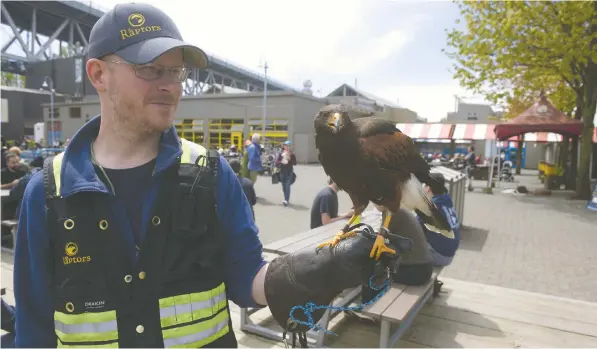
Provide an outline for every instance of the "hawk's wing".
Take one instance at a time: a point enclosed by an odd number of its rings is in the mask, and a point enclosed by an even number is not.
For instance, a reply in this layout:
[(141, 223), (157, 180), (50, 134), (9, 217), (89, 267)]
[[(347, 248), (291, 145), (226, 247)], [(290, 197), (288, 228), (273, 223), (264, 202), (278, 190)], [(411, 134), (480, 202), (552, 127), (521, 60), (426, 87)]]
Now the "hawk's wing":
[(394, 134), (396, 131), (401, 132), (397, 128), (395, 124), (387, 120), (373, 117), (368, 117), (364, 118), (360, 118), (351, 120), (356, 127), (359, 132), (359, 137), (368, 137), (377, 135), (382, 134)]
[(361, 146), (363, 152), (363, 156), (381, 168), (387, 170), (401, 172), (405, 174), (412, 173), (421, 181), (427, 180), (430, 168), (428, 164), (420, 154), (412, 139), (398, 130), (394, 124), (386, 120), (370, 118), (364, 118), (366, 120), (355, 122), (359, 130)]

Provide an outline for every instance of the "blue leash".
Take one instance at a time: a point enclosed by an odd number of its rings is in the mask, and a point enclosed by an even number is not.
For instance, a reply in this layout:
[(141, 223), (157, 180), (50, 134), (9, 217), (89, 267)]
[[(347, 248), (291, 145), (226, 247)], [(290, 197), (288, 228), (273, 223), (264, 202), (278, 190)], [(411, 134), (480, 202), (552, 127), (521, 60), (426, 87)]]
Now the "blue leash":
[[(290, 309), (289, 316), (291, 320), (297, 324), (300, 324), (309, 327), (309, 329), (314, 328), (321, 330), (328, 334), (332, 334), (337, 336), (337, 334), (324, 328), (319, 325), (314, 323), (312, 316), (313, 312), (320, 309), (326, 309), (342, 311), (357, 311), (361, 310), (366, 306), (375, 302), (385, 294), (389, 288), (390, 284), (390, 280), (388, 277), (380, 287), (376, 287), (373, 283), (373, 279), (376, 275), (372, 275), (369, 280), (369, 287), (376, 291), (383, 290), (369, 301), (356, 306), (348, 307), (343, 307), (328, 305), (317, 305), (311, 302), (306, 303), (305, 306), (295, 306)], [(297, 320), (293, 315), (294, 311), (298, 309), (301, 309), (307, 317), (308, 321)]]

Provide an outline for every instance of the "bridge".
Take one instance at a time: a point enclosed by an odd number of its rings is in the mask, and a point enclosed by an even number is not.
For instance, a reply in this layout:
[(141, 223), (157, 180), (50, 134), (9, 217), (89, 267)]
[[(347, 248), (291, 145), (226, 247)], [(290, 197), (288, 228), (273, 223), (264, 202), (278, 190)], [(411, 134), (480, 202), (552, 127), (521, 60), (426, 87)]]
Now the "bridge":
[[(10, 29), (3, 31), (3, 36), (10, 35), (1, 50), (2, 71), (22, 75), (27, 75), (28, 66), (61, 58), (79, 58), (85, 56), (91, 29), (97, 20), (105, 13), (104, 9), (87, 1), (1, 1), (1, 23)], [(184, 95), (202, 95), (209, 90), (213, 93), (222, 86), (253, 92), (264, 91), (264, 76), (248, 70), (206, 51), (211, 65), (205, 70), (194, 69), (184, 84)], [(267, 77), (267, 89), (271, 91), (291, 91), (298, 92), (298, 89)]]

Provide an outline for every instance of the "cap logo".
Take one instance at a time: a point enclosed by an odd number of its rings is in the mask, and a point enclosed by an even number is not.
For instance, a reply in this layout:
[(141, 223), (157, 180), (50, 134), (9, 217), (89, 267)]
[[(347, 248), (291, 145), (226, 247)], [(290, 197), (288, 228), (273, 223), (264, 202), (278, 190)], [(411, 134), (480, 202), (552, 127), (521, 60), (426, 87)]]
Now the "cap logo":
[(143, 25), (145, 23), (145, 19), (143, 15), (138, 13), (132, 13), (128, 18), (128, 23), (133, 27), (139, 27)]
[(162, 30), (160, 26), (156, 25), (149, 26), (148, 24), (146, 27), (145, 22), (146, 22), (145, 18), (142, 14), (138, 13), (134, 13), (128, 16), (128, 20), (129, 28), (123, 29), (120, 30), (121, 40), (125, 40), (125, 39), (133, 37), (142, 33), (158, 31)]

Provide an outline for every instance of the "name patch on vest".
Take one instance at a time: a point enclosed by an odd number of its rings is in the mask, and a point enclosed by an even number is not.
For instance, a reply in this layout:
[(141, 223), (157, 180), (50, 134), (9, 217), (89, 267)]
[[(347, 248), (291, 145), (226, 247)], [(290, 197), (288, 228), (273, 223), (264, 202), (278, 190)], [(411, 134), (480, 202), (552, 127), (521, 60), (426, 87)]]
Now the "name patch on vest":
[(105, 301), (95, 301), (91, 302), (85, 302), (85, 309), (100, 309), (105, 307)]
[(91, 256), (77, 256), (78, 250), (78, 246), (76, 243), (72, 242), (68, 242), (65, 246), (65, 253), (67, 255), (63, 257), (63, 263), (64, 265), (81, 263), (87, 263), (91, 261)]

